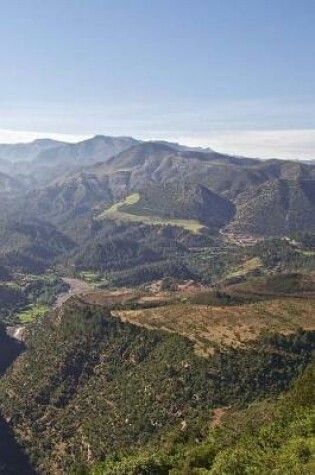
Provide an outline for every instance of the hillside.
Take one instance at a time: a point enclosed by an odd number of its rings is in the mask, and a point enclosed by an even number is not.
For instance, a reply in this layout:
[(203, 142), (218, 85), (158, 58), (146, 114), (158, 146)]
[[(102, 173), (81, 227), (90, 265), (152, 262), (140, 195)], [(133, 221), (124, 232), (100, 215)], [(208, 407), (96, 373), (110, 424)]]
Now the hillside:
[[(13, 194), (24, 191), (24, 188), (21, 182), (17, 179), (13, 178), (10, 176), (4, 173), (0, 173), (0, 195), (6, 195)], [(1, 170), (1, 165), (0, 168)]]
[(205, 224), (210, 228), (218, 229), (231, 219), (234, 213), (234, 208), (230, 201), (217, 195), (206, 188), (199, 185), (185, 184), (178, 184), (173, 186), (166, 185), (154, 186), (147, 186), (137, 195), (137, 199), (130, 202), (125, 202), (119, 207), (119, 211), (132, 215), (146, 217), (153, 217), (157, 216), (165, 219), (174, 220), (186, 219), (198, 221)]
[(32, 272), (42, 272), (61, 255), (70, 251), (74, 246), (73, 242), (51, 224), (37, 220), (31, 220), (20, 218), (8, 218), (0, 219), (0, 265), (4, 265), (14, 269), (20, 269)]
[(314, 424), (314, 389), (315, 367), (313, 362), (282, 398), (263, 403), (255, 404), (245, 410), (226, 408), (214, 411), (206, 440), (199, 442), (165, 440), (161, 446), (143, 449), (129, 456), (122, 453), (96, 466), (88, 474), (93, 475), (131, 475), (153, 473), (160, 475), (176, 475), (191, 474), (218, 475), (253, 474), (310, 475), (314, 472), (315, 439)]
[(313, 230), (315, 226), (315, 180), (310, 179), (306, 180), (287, 180), (281, 179), (268, 182), (257, 189), (251, 190), (243, 194), (238, 198), (236, 206), (237, 212), (233, 223), (231, 227), (238, 232), (249, 233), (261, 235), (289, 235), (294, 232), (301, 231)]
[(118, 310), (113, 313), (123, 320), (152, 329), (161, 329), (174, 333), (179, 333), (194, 342), (196, 351), (201, 354), (212, 354), (216, 347), (239, 347), (258, 338), (266, 332), (281, 333), (287, 334), (297, 332), (300, 327), (310, 331), (315, 331), (315, 318), (312, 314), (314, 302), (303, 301), (296, 299), (275, 299), (271, 301), (266, 301), (251, 303), (233, 303), (233, 297), (230, 304), (224, 305), (230, 295), (225, 293), (226, 301), (222, 295), (222, 303), (219, 308), (220, 301), (213, 299), (213, 303), (205, 304), (200, 303), (206, 300), (203, 296), (192, 298), (192, 304), (180, 303), (153, 308), (136, 310)]
[(98, 162), (105, 162), (117, 154), (138, 143), (135, 139), (127, 137), (109, 137), (100, 135), (74, 144), (65, 144), (57, 148), (43, 151), (32, 161), (31, 172), (36, 176), (38, 180), (47, 182), (55, 177), (63, 176), (64, 174)]
[(234, 208), (232, 203), (207, 189), (199, 185), (183, 184), (181, 185), (147, 186), (139, 193), (134, 193), (107, 209), (97, 217), (101, 220), (108, 220), (137, 222), (150, 225), (181, 227), (194, 233), (199, 232), (207, 226), (212, 232), (218, 231), (234, 214)]
[[(0, 398), (3, 414), (13, 430), (18, 442), (24, 446), (34, 465), (41, 474), (61, 474), (75, 466), (89, 465), (99, 461), (116, 451), (127, 453), (131, 450), (142, 449), (149, 444), (161, 444), (173, 433), (187, 441), (205, 438), (208, 428), (207, 421), (216, 407), (238, 404), (247, 404), (254, 400), (265, 398), (285, 390), (289, 384), (311, 360), (314, 349), (314, 332), (292, 329), (287, 336), (257, 335), (257, 339), (240, 346), (217, 346), (209, 358), (196, 355), (193, 342), (177, 333), (149, 329), (113, 318), (105, 307), (97, 309), (92, 305), (83, 304), (75, 300), (70, 301), (60, 310), (39, 320), (30, 330), (26, 350), (0, 382)], [(201, 329), (205, 323), (196, 321), (195, 325)], [(296, 328), (304, 324), (296, 321)], [(227, 329), (231, 323), (227, 320)]]
[(16, 358), (24, 349), (24, 344), (7, 335), (5, 325), (0, 321), (0, 375), (2, 376), (3, 374)]

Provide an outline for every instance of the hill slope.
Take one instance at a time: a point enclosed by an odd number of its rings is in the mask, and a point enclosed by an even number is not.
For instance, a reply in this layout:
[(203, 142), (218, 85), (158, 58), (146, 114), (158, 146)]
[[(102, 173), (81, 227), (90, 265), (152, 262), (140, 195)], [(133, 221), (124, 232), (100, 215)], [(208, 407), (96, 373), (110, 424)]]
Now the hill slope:
[(315, 180), (302, 180), (298, 179), (294, 180), (287, 180), (281, 179), (268, 182), (259, 188), (251, 190), (241, 195), (237, 201), (237, 212), (232, 228), (238, 231), (262, 235), (288, 235), (294, 232), (311, 230), (315, 228)]
[(244, 411), (227, 408), (214, 411), (207, 439), (201, 443), (166, 440), (163, 445), (143, 450), (129, 456), (122, 454), (112, 458), (97, 466), (89, 474), (94, 475), (133, 475), (151, 473), (162, 475), (175, 475), (192, 474), (217, 475), (256, 474), (273, 475), (281, 473), (281, 475), (310, 475), (314, 473), (315, 439), (314, 423), (315, 413), (314, 401), (315, 397), (314, 389), (315, 365), (311, 364), (286, 395), (279, 400), (273, 400), (268, 403), (256, 404)]
[(184, 432), (186, 437), (201, 437), (207, 427), (208, 411), (217, 406), (249, 401), (277, 393), (287, 387), (289, 383), (310, 360), (315, 343), (313, 335), (301, 332), (287, 337), (267, 337), (244, 348), (221, 350), (208, 359), (195, 355), (192, 342), (178, 335), (138, 327), (111, 317), (107, 310), (97, 310), (72, 301), (58, 312), (39, 321), (32, 330), (27, 342), (28, 348), (0, 382), (0, 400), (2, 409), (18, 439), (24, 446), (41, 474), (64, 474), (75, 464), (89, 464), (101, 460), (118, 449), (128, 451), (133, 448), (156, 442), (170, 431)]

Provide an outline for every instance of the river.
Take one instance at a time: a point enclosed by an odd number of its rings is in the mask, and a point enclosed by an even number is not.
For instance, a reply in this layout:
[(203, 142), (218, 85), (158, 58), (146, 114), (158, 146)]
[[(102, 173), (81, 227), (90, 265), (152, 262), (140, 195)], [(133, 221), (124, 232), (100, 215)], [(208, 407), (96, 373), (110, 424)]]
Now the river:
[[(69, 286), (68, 292), (62, 292), (58, 295), (54, 304), (52, 308), (55, 309), (60, 308), (71, 296), (78, 295), (84, 292), (91, 290), (91, 286), (86, 282), (80, 279), (74, 278), (62, 278), (63, 282)], [(7, 334), (12, 337), (20, 341), (23, 341), (25, 332), (26, 325), (17, 324), (17, 325), (7, 327)]]

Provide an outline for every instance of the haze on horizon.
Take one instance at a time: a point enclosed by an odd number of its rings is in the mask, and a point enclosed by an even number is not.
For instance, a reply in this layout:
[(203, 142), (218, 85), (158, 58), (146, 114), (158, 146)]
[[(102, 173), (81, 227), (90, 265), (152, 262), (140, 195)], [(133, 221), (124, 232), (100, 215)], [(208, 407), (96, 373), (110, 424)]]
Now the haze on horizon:
[(191, 145), (209, 146), (221, 152), (266, 158), (315, 159), (315, 66), (312, 60), (315, 52), (315, 3), (311, 0), (277, 0), (238, 0), (238, 9), (233, 0), (181, 0), (152, 2), (115, 0), (63, 1), (13, 0), (2, 7), (0, 22), (0, 50), (2, 61), (0, 76), (0, 143), (12, 143), (30, 141), (38, 137), (50, 137), (67, 141), (77, 141), (97, 134), (133, 136), (142, 139), (164, 139)]

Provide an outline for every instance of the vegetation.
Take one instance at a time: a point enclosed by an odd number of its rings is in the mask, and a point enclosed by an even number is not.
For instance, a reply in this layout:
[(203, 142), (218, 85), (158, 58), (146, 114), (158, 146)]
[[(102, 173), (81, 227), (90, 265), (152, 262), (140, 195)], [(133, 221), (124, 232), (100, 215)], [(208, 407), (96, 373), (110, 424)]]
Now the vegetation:
[(35, 219), (27, 219), (21, 216), (14, 216), (14, 212), (10, 217), (1, 219), (1, 209), (0, 212), (0, 266), (26, 273), (34, 273), (41, 274), (61, 255), (71, 250), (74, 246), (73, 242), (51, 224), (46, 223)]
[(28, 323), (42, 316), (50, 310), (50, 307), (46, 305), (35, 304), (31, 304), (28, 306), (23, 310), (15, 314), (15, 319), (16, 318), (22, 323)]
[(315, 180), (308, 177), (305, 179), (296, 178), (292, 179), (279, 179), (264, 183), (260, 188), (252, 189), (244, 193), (238, 198), (237, 209), (237, 214), (232, 226), (240, 232), (244, 232), (261, 235), (286, 235), (303, 230), (310, 231), (314, 229), (315, 184)]
[(310, 475), (314, 473), (315, 463), (315, 436), (314, 423), (315, 417), (314, 406), (315, 396), (314, 389), (315, 365), (311, 364), (305, 371), (283, 399), (268, 404), (264, 403), (256, 404), (243, 411), (229, 410), (220, 426), (210, 429), (208, 437), (196, 446), (181, 441), (172, 444), (168, 439), (161, 447), (148, 449), (131, 456), (125, 457), (121, 455), (107, 461), (97, 466), (91, 471), (89, 475), (144, 475), (153, 473), (159, 475), (233, 475), (240, 474), (289, 475)]
[(147, 214), (140, 215), (138, 208), (134, 209), (135, 208), (129, 205), (135, 205), (140, 199), (140, 195), (136, 193), (126, 197), (124, 200), (115, 204), (101, 214), (97, 219), (111, 219), (115, 221), (123, 221), (138, 222), (150, 225), (167, 226), (167, 225), (181, 227), (196, 234), (204, 227), (200, 222), (190, 219), (164, 218), (154, 215), (154, 210), (151, 211), (152, 215), (148, 213), (147, 209), (145, 210)]
[(182, 303), (175, 302), (167, 305), (154, 308), (115, 310), (115, 314), (124, 320), (152, 329), (161, 329), (180, 334), (194, 342), (196, 351), (202, 354), (212, 354), (216, 347), (238, 347), (257, 339), (266, 332), (279, 333), (293, 333), (302, 328), (306, 330), (315, 330), (315, 317), (313, 313), (314, 301), (295, 299), (277, 299), (255, 302), (230, 303), (227, 297), (222, 296), (218, 306), (218, 300), (206, 300), (208, 294), (202, 293), (190, 299), (193, 303), (188, 302)]
[[(303, 252), (303, 243), (298, 247), (289, 240), (283, 239), (267, 239), (259, 242), (249, 251), (252, 255), (259, 255), (264, 265), (268, 270), (275, 269), (279, 271), (298, 271), (302, 270), (307, 271), (312, 271), (315, 267), (315, 255), (311, 255)], [(311, 248), (307, 247), (308, 251)]]
[(45, 274), (41, 276), (37, 275), (16, 273), (11, 275), (11, 280), (0, 284), (0, 320), (10, 325), (18, 323), (26, 323), (42, 315), (47, 312), (54, 302), (58, 294), (68, 289), (68, 286), (59, 278), (52, 274)]
[(7, 335), (5, 327), (1, 322), (0, 325), (0, 374), (1, 376), (16, 358), (24, 349), (24, 344)]
[(171, 430), (182, 434), (186, 440), (204, 439), (207, 429), (207, 421), (213, 408), (234, 404), (247, 404), (254, 400), (269, 397), (286, 389), (290, 383), (311, 360), (315, 345), (315, 333), (301, 331), (289, 336), (267, 336), (245, 347), (217, 350), (210, 359), (194, 354), (193, 343), (179, 335), (145, 329), (119, 320), (101, 311), (73, 302), (68, 303), (59, 314), (44, 317), (35, 324), (28, 340), (28, 348), (19, 361), (5, 376), (0, 383), (0, 400), (4, 415), (10, 422), (20, 443), (24, 446), (40, 473), (61, 473), (71, 466), (96, 462), (118, 451), (125, 452), (151, 444), (158, 444)]

